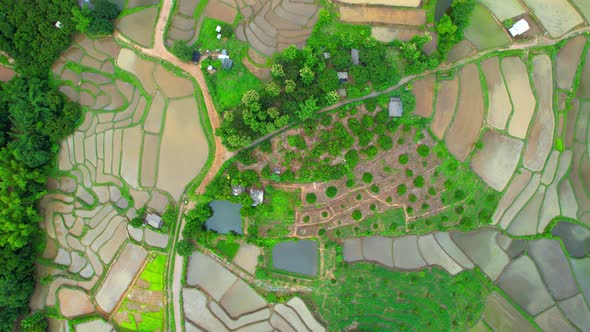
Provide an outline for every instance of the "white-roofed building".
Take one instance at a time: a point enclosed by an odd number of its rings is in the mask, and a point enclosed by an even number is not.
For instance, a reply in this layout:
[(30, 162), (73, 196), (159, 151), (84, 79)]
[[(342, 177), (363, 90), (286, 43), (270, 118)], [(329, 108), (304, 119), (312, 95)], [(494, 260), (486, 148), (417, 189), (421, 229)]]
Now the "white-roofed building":
[(530, 27), (528, 23), (525, 19), (522, 19), (518, 21), (509, 29), (510, 34), (514, 37), (521, 35), (530, 29)]
[(163, 225), (163, 221), (161, 217), (153, 213), (148, 213), (146, 216), (145, 220), (147, 224), (157, 229), (160, 229)]

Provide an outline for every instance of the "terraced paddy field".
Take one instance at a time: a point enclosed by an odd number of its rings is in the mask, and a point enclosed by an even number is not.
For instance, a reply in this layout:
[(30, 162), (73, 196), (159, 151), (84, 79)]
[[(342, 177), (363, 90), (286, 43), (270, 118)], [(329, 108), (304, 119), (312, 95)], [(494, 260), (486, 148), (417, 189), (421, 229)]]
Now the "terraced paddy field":
[(511, 41), (504, 28), (498, 23), (490, 12), (482, 5), (478, 4), (473, 11), (470, 20), (471, 24), (464, 30), (465, 38), (471, 42), (478, 50), (483, 50), (493, 48), (498, 48), (507, 45)]
[(320, 324), (307, 308), (304, 302), (296, 296), (284, 303), (274, 304), (269, 303), (252, 288), (238, 276), (234, 274), (218, 261), (200, 252), (195, 252), (189, 259), (186, 274), (186, 284), (182, 291), (185, 318), (184, 325), (187, 331), (202, 329), (209, 331), (227, 331), (239, 329), (246, 329), (254, 331), (268, 331), (272, 330), (287, 331), (325, 331), (324, 327)]
[(502, 1), (488, 0), (477, 0), (485, 6), (501, 21), (521, 15), (525, 13), (526, 9), (519, 1), (515, 0), (506, 0)]
[(541, 22), (543, 26), (552, 37), (559, 37), (576, 26), (584, 22), (581, 16), (569, 2), (565, 0), (524, 0), (524, 4), (530, 8), (535, 15)]
[[(412, 324), (433, 323), (442, 324), (441, 330), (446, 330), (450, 315), (454, 326), (472, 326), (481, 315), (487, 324), (497, 329), (515, 330), (519, 327), (525, 330), (535, 330), (535, 326), (527, 316), (533, 318), (538, 325), (546, 326), (551, 323), (585, 330), (590, 311), (581, 300), (585, 290), (574, 281), (587, 279), (583, 272), (571, 267), (558, 239), (521, 240), (512, 238), (492, 229), (482, 229), (472, 232), (440, 232), (419, 236), (410, 235), (397, 238), (371, 237), (345, 239), (343, 250), (344, 261), (354, 264), (341, 266), (335, 273), (336, 282), (318, 289), (335, 289), (336, 293), (330, 295), (320, 292), (311, 296), (322, 314), (330, 315), (329, 321), (344, 321), (351, 325), (350, 317), (369, 326), (380, 326), (384, 322), (403, 325), (414, 315), (424, 306), (430, 307), (430, 314), (436, 312), (440, 314), (428, 320), (411, 321)], [(497, 285), (524, 312), (520, 313), (504, 298), (496, 292), (489, 296), (482, 316), (481, 311), (487, 296), (494, 287), (489, 280)], [(382, 303), (389, 301), (384, 307), (392, 308), (401, 307), (402, 316), (398, 310), (379, 315), (368, 302), (375, 299)], [(442, 299), (449, 301), (443, 305), (449, 312), (436, 311), (436, 304), (414, 307), (409, 304), (422, 301), (437, 302)], [(429, 269), (428, 273), (393, 272), (358, 261), (376, 263), (399, 271)], [(448, 278), (433, 284), (450, 285), (450, 289), (439, 289), (429, 282), (430, 278)], [(405, 293), (415, 291), (423, 295), (423, 299), (414, 299)], [(356, 303), (358, 307), (346, 309), (346, 305), (334, 305), (341, 301), (345, 303)], [(453, 289), (457, 279), (462, 280), (456, 283), (466, 288), (459, 291)], [(375, 273), (390, 274), (388, 278), (375, 278)], [(431, 296), (435, 292), (450, 292), (446, 295)], [(456, 299), (449, 295), (459, 293), (464, 297)], [(359, 290), (349, 290), (352, 284), (351, 279)], [(409, 278), (409, 284), (402, 286), (404, 278)], [(335, 311), (321, 310), (324, 305)], [(441, 273), (440, 268), (446, 270), (449, 274)], [(462, 302), (472, 296), (477, 298)], [(489, 279), (480, 275), (482, 271)], [(574, 308), (574, 302), (581, 307)], [(551, 313), (551, 321), (546, 317)], [(392, 292), (383, 292), (394, 288)]]
[(134, 11), (122, 17), (118, 18), (115, 24), (115, 28), (122, 34), (139, 45), (146, 47), (150, 47), (153, 46), (153, 40), (155, 32), (155, 27), (159, 9), (159, 1), (155, 1), (156, 6), (146, 7), (138, 11)]
[(168, 249), (169, 234), (144, 227), (135, 228), (128, 224), (143, 207), (160, 214), (171, 204), (177, 203), (186, 185), (199, 173), (208, 157), (207, 141), (201, 125), (193, 81), (171, 67), (152, 62), (117, 44), (110, 38), (93, 39), (77, 36), (74, 44), (53, 66), (53, 75), (61, 91), (84, 106), (83, 120), (74, 134), (62, 142), (55, 174), (48, 180), (47, 193), (40, 205), (44, 219), (41, 225), (46, 234), (46, 246), (38, 268), (38, 278), (49, 281), (38, 284), (30, 306), (35, 309), (55, 307), (57, 313), (72, 319), (93, 314), (102, 315), (108, 322), (97, 320), (82, 328), (110, 329), (112, 316), (122, 314), (113, 324), (130, 326), (153, 326), (155, 320), (163, 321), (161, 310), (143, 310), (145, 303), (156, 306), (158, 296), (162, 308), (162, 282), (147, 276), (148, 271), (163, 274), (165, 256), (155, 254)]

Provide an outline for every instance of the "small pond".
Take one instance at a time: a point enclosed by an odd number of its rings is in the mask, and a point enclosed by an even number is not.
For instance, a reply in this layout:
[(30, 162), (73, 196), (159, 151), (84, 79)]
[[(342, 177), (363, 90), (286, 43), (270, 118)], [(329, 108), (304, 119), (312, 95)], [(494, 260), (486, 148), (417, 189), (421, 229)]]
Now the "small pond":
[(272, 264), (273, 268), (310, 276), (315, 276), (318, 271), (318, 246), (316, 241), (310, 240), (302, 240), (300, 241), (289, 241), (280, 243), (274, 246), (272, 250)]
[(212, 230), (222, 234), (226, 234), (232, 231), (241, 234), (243, 233), (242, 228), (242, 219), (240, 214), (241, 204), (232, 203), (228, 201), (213, 201), (209, 204), (213, 211), (212, 216), (206, 221), (205, 225), (208, 230)]
[(590, 254), (590, 230), (580, 225), (566, 221), (560, 221), (552, 228), (552, 235), (560, 237), (567, 251), (571, 257), (581, 258)]
[(436, 5), (435, 12), (435, 20), (438, 22), (446, 12), (452, 4), (454, 0), (438, 0)]

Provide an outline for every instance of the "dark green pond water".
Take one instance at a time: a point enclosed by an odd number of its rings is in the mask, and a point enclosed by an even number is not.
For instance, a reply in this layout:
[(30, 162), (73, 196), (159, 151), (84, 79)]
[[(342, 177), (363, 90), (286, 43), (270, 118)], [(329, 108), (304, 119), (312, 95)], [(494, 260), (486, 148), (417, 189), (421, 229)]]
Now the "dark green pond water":
[(435, 20), (439, 22), (440, 19), (450, 7), (453, 1), (454, 0), (438, 0), (437, 3), (435, 11)]
[(243, 233), (242, 226), (242, 219), (240, 214), (241, 204), (237, 204), (226, 201), (214, 201), (209, 204), (213, 211), (213, 215), (206, 221), (205, 225), (208, 230), (212, 230), (222, 234), (226, 234), (232, 231), (241, 234)]
[(316, 241), (310, 240), (302, 240), (300, 241), (289, 241), (280, 243), (274, 246), (272, 250), (272, 262), (273, 268), (310, 276), (315, 276), (318, 271), (318, 246)]

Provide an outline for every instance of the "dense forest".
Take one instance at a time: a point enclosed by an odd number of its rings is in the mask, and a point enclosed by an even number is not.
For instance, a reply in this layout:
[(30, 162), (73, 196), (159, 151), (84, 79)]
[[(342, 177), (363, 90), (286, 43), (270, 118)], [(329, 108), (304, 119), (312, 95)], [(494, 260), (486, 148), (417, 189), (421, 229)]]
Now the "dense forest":
[[(80, 118), (81, 110), (79, 105), (71, 102), (60, 92), (49, 84), (50, 67), (70, 44), (74, 33), (79, 31), (94, 35), (110, 34), (113, 30), (111, 20), (118, 15), (119, 10), (106, 0), (95, 1), (95, 10), (91, 11), (87, 8), (80, 9), (76, 0), (1, 0), (0, 5), (0, 50), (13, 59), (18, 75), (9, 82), (0, 83), (0, 181), (0, 260), (3, 264), (0, 274), (0, 331), (13, 331), (17, 320), (27, 314), (29, 300), (34, 290), (34, 263), (38, 250), (44, 246), (38, 231), (41, 218), (36, 205), (44, 194), (48, 175), (54, 164), (60, 141), (73, 131)], [(26, 331), (45, 331), (46, 321), (41, 313), (36, 313), (22, 320), (20, 326)]]

